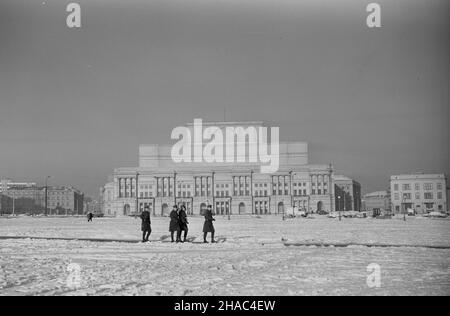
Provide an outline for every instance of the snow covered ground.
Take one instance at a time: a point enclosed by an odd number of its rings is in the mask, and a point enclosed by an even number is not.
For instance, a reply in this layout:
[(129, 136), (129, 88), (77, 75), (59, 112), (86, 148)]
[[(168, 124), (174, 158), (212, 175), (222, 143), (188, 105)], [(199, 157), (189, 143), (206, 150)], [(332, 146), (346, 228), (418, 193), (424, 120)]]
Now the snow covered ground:
[[(168, 218), (153, 218), (151, 243), (137, 243), (42, 239), (0, 239), (0, 295), (450, 295), (450, 221), (416, 218), (386, 220), (364, 219), (331, 219), (319, 217), (312, 219), (293, 219), (282, 221), (281, 217), (232, 217), (230, 221), (218, 215), (216, 223), (217, 237), (225, 241), (219, 244), (201, 244), (202, 218), (190, 218), (190, 236), (195, 237), (194, 243), (172, 244), (167, 242)], [(85, 218), (25, 218), (0, 218), (0, 237), (92, 238), (137, 241), (141, 238), (140, 220), (132, 218), (96, 218), (93, 223), (87, 223)], [(378, 264), (381, 270), (381, 285), (378, 289), (367, 286), (368, 269), (369, 264)], [(285, 247), (285, 243), (351, 245), (347, 247), (294, 246)], [(354, 244), (383, 245), (389, 247), (367, 247)]]

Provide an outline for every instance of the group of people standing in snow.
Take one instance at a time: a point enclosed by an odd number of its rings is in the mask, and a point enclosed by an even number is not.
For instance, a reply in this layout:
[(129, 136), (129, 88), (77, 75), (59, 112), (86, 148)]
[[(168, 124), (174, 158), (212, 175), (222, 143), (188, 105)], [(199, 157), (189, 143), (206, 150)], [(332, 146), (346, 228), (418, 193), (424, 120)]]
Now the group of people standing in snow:
[[(171, 234), (171, 242), (179, 242), (183, 243), (187, 241), (187, 237), (189, 229), (188, 228), (189, 223), (187, 217), (186, 208), (184, 205), (180, 206), (174, 205), (172, 210), (170, 214), (170, 218), (169, 231)], [(214, 238), (215, 232), (213, 223), (215, 220), (213, 217), (212, 206), (208, 205), (204, 215), (205, 220), (203, 230), (204, 243), (208, 243), (207, 238), (207, 234), (211, 232), (211, 242), (214, 243), (216, 242)], [(143, 242), (148, 242), (151, 232), (151, 223), (149, 207), (146, 207), (140, 216), (142, 221)], [(184, 231), (183, 239), (181, 238)]]

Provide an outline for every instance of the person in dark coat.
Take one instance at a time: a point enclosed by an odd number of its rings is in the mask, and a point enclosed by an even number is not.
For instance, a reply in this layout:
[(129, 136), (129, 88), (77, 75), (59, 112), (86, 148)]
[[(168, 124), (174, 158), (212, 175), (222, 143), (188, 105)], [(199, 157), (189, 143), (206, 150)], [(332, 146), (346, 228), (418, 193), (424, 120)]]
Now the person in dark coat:
[[(182, 205), (179, 212), (179, 219), (180, 229), (178, 235), (178, 240), (182, 242), (186, 242), (188, 231), (188, 223), (189, 225), (187, 218), (186, 207), (183, 205)], [(184, 237), (182, 241), (181, 237), (181, 232), (184, 231)]]
[(179, 218), (178, 211), (178, 206), (174, 205), (173, 208), (173, 209), (170, 214), (170, 220), (169, 231), (171, 234), (171, 241), (174, 242), (175, 242), (174, 238), (175, 232), (176, 234), (177, 240), (175, 241), (179, 242), (180, 228)]
[(141, 213), (140, 217), (142, 221), (141, 229), (143, 233), (143, 242), (148, 242), (152, 230), (151, 229), (151, 221), (150, 216), (149, 207), (146, 207), (142, 213)]
[(87, 215), (87, 218), (88, 222), (92, 222), (93, 216), (93, 215), (90, 211)]
[(208, 243), (206, 239), (208, 233), (211, 233), (211, 242), (214, 243), (215, 243), (214, 237), (215, 233), (215, 231), (213, 223), (215, 220), (213, 217), (212, 210), (212, 206), (210, 205), (208, 205), (207, 209), (204, 216), (205, 217), (204, 228), (203, 226), (204, 239), (204, 243)]

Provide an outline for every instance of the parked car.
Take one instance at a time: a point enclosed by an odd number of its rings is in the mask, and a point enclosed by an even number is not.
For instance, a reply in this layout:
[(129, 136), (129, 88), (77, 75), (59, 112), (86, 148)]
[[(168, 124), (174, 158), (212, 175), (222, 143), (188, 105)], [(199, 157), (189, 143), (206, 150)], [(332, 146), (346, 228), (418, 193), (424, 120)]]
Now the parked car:
[(338, 218), (339, 216), (340, 215), (336, 212), (333, 212), (329, 213), (327, 217), (330, 218)]
[(429, 215), (426, 217), (433, 218), (446, 218), (447, 216), (446, 214), (438, 212), (432, 212), (426, 215)]
[(287, 207), (285, 214), (286, 217), (290, 218), (307, 217), (307, 212), (304, 210), (297, 207)]
[(357, 217), (359, 213), (355, 211), (348, 211), (343, 213), (343, 217), (348, 218), (355, 218)]

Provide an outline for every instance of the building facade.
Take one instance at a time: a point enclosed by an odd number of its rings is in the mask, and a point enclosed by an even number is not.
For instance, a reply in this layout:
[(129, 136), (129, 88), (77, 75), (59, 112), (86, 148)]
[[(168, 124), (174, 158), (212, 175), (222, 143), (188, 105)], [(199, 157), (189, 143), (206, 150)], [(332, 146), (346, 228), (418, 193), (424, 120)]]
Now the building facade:
[[(2, 209), (3, 213), (32, 214), (45, 213), (45, 203), (46, 187), (38, 186), (34, 183), (18, 183), (10, 181), (3, 181), (2, 188), (2, 195), (8, 197), (8, 203), (3, 202)], [(62, 186), (47, 186), (47, 208), (50, 214), (57, 214), (62, 215), (66, 214), (75, 215), (79, 215), (83, 214), (84, 204), (84, 194), (75, 188)]]
[(333, 179), (335, 184), (335, 199), (336, 211), (353, 211), (360, 212), (362, 204), (361, 193), (361, 187), (360, 183), (348, 177), (340, 175), (334, 175)]
[(6, 190), (1, 193), (9, 198), (9, 202), (6, 207), (4, 204), (2, 211), (10, 214), (14, 213), (19, 214), (34, 214), (42, 212), (44, 209), (44, 204), (45, 191), (41, 188), (36, 186), (20, 185), (17, 186), (9, 185)]
[[(335, 198), (334, 193), (333, 170), (332, 165), (310, 165), (308, 161), (308, 145), (302, 142), (291, 142), (289, 143), (280, 143), (279, 168), (276, 173), (268, 174), (260, 172), (261, 167), (260, 163), (242, 162), (235, 163), (221, 162), (207, 163), (187, 162), (175, 163), (171, 157), (171, 145), (141, 145), (139, 149), (139, 166), (131, 168), (118, 168), (114, 170), (113, 182), (107, 184), (102, 190), (102, 202), (105, 215), (128, 215), (140, 213), (147, 205), (154, 216), (167, 216), (174, 204), (185, 204), (190, 215), (200, 215), (209, 203), (216, 214), (223, 215), (256, 214), (260, 215), (271, 214), (283, 214), (286, 207), (295, 206), (310, 212), (334, 211)], [(231, 126), (240, 126), (244, 128), (251, 126), (263, 126), (261, 122), (233, 123), (222, 122), (205, 124), (207, 126), (217, 126), (221, 129)]]
[[(115, 201), (117, 198), (115, 194), (116, 190), (115, 183), (113, 182), (108, 182), (103, 188), (102, 187), (100, 192), (101, 206), (101, 211), (104, 215), (109, 216), (116, 216), (118, 215), (117, 211), (114, 207), (115, 205)], [(148, 197), (148, 192), (147, 195)]]
[(379, 192), (374, 192), (364, 195), (364, 202), (365, 208), (364, 206), (364, 210), (375, 215), (386, 213), (391, 213), (391, 196), (390, 191), (377, 191)]
[[(63, 215), (80, 215), (84, 214), (84, 194), (75, 188), (62, 186), (58, 187), (53, 185), (52, 187), (48, 187), (47, 196), (47, 206), (49, 210), (50, 214)], [(44, 203), (45, 206), (45, 200)]]
[(29, 189), (34, 188), (38, 185), (36, 183), (30, 182), (14, 182), (13, 180), (5, 178), (1, 178), (0, 181), (0, 193), (6, 192), (8, 190), (12, 188), (19, 189)]
[(391, 192), (391, 201), (393, 210), (395, 214), (401, 214), (405, 212), (412, 211), (417, 214), (426, 214), (432, 212), (439, 212), (444, 213), (448, 211), (447, 196), (447, 177), (443, 174), (407, 174), (403, 175), (399, 175), (391, 176), (390, 184)]
[(103, 214), (103, 212), (100, 206), (101, 206), (98, 200), (93, 199), (89, 197), (85, 197), (84, 200), (84, 206), (83, 210), (84, 214), (86, 214), (91, 213), (95, 215), (99, 215)]
[(0, 214), (1, 216), (11, 214), (12, 212), (13, 207), (13, 203), (12, 198), (9, 197), (0, 193)]

